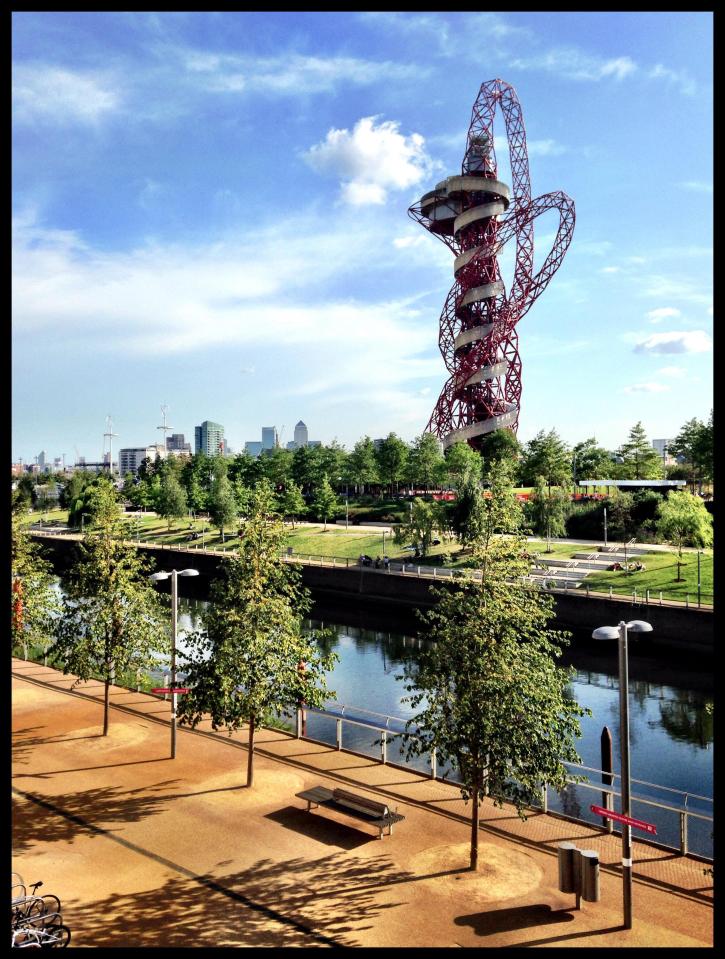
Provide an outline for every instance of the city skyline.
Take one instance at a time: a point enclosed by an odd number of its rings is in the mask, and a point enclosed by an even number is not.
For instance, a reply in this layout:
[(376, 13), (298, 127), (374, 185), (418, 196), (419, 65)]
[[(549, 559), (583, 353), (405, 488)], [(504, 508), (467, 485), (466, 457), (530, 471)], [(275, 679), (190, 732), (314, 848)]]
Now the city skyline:
[[(114, 418), (114, 449), (158, 441), (158, 405), (168, 401), (170, 427), (188, 436), (207, 414), (221, 424), (235, 452), (266, 423), (285, 424), (284, 447), (301, 415), (325, 444), (398, 433), (406, 442), (422, 432), (446, 374), (437, 345), (439, 307), (452, 282), (450, 254), (407, 217), (407, 206), (461, 164), (472, 102), (483, 82), (499, 76), (513, 85), (523, 106), (534, 194), (561, 188), (575, 201), (577, 216), (573, 242), (555, 283), (519, 326), (524, 385), (518, 438), (523, 442), (552, 427), (570, 444), (594, 435), (607, 449), (620, 445), (639, 420), (650, 438), (672, 436), (692, 417), (707, 419), (712, 403), (712, 15), (707, 13), (493, 14), (13, 13), (13, 368), (12, 459), (31, 463), (38, 452), (101, 459), (105, 415)], [(536, 251), (547, 250), (556, 225), (544, 217), (536, 230)]]

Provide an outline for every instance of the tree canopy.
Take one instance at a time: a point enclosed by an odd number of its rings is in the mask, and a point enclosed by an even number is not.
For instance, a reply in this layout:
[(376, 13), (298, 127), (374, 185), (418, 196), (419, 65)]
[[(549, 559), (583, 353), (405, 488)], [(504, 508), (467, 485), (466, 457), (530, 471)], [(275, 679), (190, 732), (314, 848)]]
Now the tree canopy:
[(325, 671), (332, 668), (336, 654), (321, 655), (314, 633), (304, 633), (303, 618), (310, 608), (309, 596), (301, 586), (298, 568), (279, 559), (286, 531), (274, 511), (274, 494), (268, 483), (260, 483), (255, 489), (247, 519), (243, 521), (243, 534), (238, 554), (225, 561), (218, 578), (212, 583), (210, 601), (202, 616), (203, 628), (186, 637), (190, 649), (185, 666), (192, 692), (184, 697), (179, 707), (179, 723), (195, 726), (209, 713), (214, 730), (224, 726), (231, 732), (248, 723), (247, 786), (253, 786), (254, 737), (257, 726), (273, 719), (279, 712), (304, 704), (321, 707), (326, 697), (335, 694), (326, 690)]

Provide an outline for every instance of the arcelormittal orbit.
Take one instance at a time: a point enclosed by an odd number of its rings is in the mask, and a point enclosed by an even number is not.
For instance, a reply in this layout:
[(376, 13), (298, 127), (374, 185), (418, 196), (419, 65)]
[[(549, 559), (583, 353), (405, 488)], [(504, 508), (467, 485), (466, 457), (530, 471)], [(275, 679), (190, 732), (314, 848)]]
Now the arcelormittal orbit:
[[(483, 435), (502, 427), (517, 431), (522, 387), (516, 327), (559, 267), (572, 238), (575, 218), (573, 201), (563, 192), (549, 193), (532, 201), (525, 131), (520, 105), (513, 87), (499, 79), (483, 83), (473, 108), (461, 174), (447, 177), (409, 209), (409, 214), (448, 246), (455, 255), (453, 267), (455, 282), (447, 297), (440, 319), (439, 347), (450, 375), (442, 390), (426, 429), (438, 435), (445, 447), (461, 440), (478, 449)], [(560, 220), (555, 241), (539, 270), (534, 274), (534, 219), (552, 208), (558, 211)], [(499, 105), (505, 122), (510, 159), (512, 187), (498, 180), (493, 129), (494, 114)], [(499, 272), (498, 255), (509, 240), (516, 240), (515, 265), (511, 287), (507, 294)]]

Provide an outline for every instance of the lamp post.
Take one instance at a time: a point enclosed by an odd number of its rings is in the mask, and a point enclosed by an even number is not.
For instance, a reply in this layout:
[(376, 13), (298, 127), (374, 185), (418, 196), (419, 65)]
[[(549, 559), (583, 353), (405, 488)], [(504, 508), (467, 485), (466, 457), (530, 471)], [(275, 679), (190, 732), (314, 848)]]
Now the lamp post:
[(698, 603), (698, 607), (702, 606), (701, 605), (701, 550), (697, 550), (697, 585)]
[[(592, 637), (597, 640), (607, 640), (618, 639), (619, 669), (620, 752), (621, 774), (621, 813), (627, 817), (631, 816), (629, 734), (628, 675), (628, 633), (646, 633), (652, 631), (652, 625), (639, 619), (626, 623), (622, 620), (617, 627), (605, 626), (597, 628), (592, 632)], [(632, 859), (631, 828), (629, 824), (622, 823), (621, 830), (622, 842), (623, 912), (625, 929), (632, 929)]]
[(171, 577), (171, 596), (172, 630), (170, 668), (171, 700), (171, 758), (174, 759), (176, 754), (176, 724), (177, 720), (176, 709), (176, 653), (177, 631), (178, 599), (178, 589), (177, 580), (179, 576), (199, 576), (198, 570), (189, 568), (179, 571), (174, 569), (169, 572), (160, 571), (150, 575), (149, 579), (155, 582), (163, 581)]
[(607, 512), (606, 507), (603, 508), (604, 524), (604, 545), (606, 549), (607, 543)]
[(91, 516), (91, 514), (86, 513), (82, 513), (81, 516), (81, 534), (83, 537), (84, 533), (84, 520), (86, 516)]

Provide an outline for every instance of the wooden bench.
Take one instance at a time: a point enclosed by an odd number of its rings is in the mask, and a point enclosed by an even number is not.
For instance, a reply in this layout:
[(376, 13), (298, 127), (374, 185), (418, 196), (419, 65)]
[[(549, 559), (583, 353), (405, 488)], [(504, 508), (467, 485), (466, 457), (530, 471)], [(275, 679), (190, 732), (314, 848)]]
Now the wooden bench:
[(404, 820), (404, 816), (395, 812), (390, 811), (387, 804), (375, 801), (339, 788), (331, 790), (323, 786), (317, 786), (296, 794), (297, 797), (307, 801), (307, 812), (311, 811), (313, 807), (322, 806), (342, 812), (349, 816), (371, 824), (377, 826), (379, 830), (379, 838), (383, 839), (383, 827), (388, 826), (388, 835), (392, 835), (392, 827), (394, 823)]

